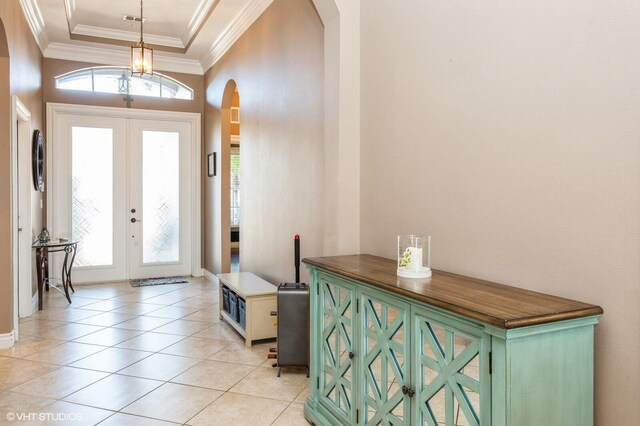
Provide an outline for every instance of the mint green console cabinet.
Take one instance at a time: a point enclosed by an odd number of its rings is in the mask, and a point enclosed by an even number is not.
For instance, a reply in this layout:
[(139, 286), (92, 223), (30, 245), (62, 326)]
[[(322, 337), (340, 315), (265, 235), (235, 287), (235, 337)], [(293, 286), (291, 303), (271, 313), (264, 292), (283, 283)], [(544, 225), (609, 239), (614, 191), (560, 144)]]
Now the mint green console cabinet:
[(313, 304), (318, 320), (313, 326), (317, 333), (314, 340), (319, 344), (313, 349), (317, 356), (315, 373), (318, 402), (326, 409), (331, 416), (344, 424), (355, 424), (354, 395), (353, 375), (355, 359), (354, 353), (356, 344), (354, 335), (356, 315), (356, 285), (333, 276), (328, 279), (319, 277)]
[(394, 261), (368, 255), (353, 255), (304, 259), (311, 273), (311, 392), (305, 407), (305, 418), (317, 425), (403, 425), (588, 426), (593, 424), (593, 346), (594, 328), (602, 311), (601, 307), (438, 271), (429, 279), (415, 280), (396, 277)]
[(412, 314), (414, 362), (412, 366), (413, 385), (416, 389), (415, 401), (412, 418), (417, 420), (413, 424), (429, 425), (450, 424), (478, 425), (491, 424), (490, 407), (491, 393), (489, 371), (490, 336), (484, 333), (481, 327), (469, 322), (438, 313), (431, 309), (414, 306)]
[(405, 391), (411, 382), (409, 366), (412, 356), (410, 342), (411, 329), (410, 305), (396, 298), (391, 298), (385, 293), (368, 288), (358, 286), (357, 324), (359, 333), (358, 338), (357, 376), (358, 394), (361, 398), (357, 402), (358, 411), (356, 417), (363, 424), (392, 424), (396, 425), (407, 424), (410, 417), (410, 400)]

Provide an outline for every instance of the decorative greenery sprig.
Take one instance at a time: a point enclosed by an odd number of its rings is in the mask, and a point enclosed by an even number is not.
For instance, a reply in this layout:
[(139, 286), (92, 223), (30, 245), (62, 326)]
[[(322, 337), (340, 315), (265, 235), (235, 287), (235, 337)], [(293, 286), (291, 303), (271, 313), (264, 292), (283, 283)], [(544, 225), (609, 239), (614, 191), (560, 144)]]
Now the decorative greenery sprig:
[(402, 267), (407, 267), (411, 261), (412, 259), (412, 252), (407, 248), (404, 252), (402, 256), (399, 260), (399, 266)]

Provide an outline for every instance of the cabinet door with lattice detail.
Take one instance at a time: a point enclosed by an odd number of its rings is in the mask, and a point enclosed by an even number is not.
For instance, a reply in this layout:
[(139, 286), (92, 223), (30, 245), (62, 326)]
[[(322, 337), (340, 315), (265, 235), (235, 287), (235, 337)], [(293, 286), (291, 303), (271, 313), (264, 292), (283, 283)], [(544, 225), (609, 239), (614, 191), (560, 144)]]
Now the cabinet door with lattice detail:
[(361, 386), (363, 398), (358, 416), (363, 425), (410, 425), (410, 398), (408, 394), (410, 356), (410, 334), (409, 305), (375, 291), (363, 289), (359, 296), (360, 325), (357, 329), (365, 331), (360, 337), (362, 350), (362, 361), (359, 367), (359, 375), (362, 379)]
[(319, 401), (335, 416), (346, 424), (355, 424), (354, 386), (352, 380), (355, 358), (354, 338), (356, 307), (355, 288), (353, 284), (328, 275), (320, 274), (319, 281), (319, 309), (321, 314), (319, 368)]
[(442, 316), (434, 312), (415, 308), (412, 315), (413, 329), (413, 381), (415, 388), (413, 405), (415, 424), (431, 426), (490, 426), (490, 388), (489, 363), (490, 337), (482, 332), (480, 328), (473, 325)]

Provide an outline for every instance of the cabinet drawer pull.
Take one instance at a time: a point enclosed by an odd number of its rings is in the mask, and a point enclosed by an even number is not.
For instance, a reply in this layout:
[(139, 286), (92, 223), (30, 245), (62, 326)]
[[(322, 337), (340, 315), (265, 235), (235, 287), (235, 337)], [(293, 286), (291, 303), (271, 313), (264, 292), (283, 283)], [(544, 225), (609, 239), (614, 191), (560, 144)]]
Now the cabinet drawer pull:
[(355, 355), (354, 354), (353, 352), (349, 352), (349, 354), (348, 354), (350, 359), (353, 359)]

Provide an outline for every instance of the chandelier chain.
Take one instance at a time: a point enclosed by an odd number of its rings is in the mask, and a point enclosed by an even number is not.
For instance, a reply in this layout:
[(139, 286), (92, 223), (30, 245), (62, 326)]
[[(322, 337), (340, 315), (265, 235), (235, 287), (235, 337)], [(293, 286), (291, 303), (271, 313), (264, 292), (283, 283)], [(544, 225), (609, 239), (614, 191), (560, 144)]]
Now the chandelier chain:
[(140, 35), (140, 41), (142, 44), (143, 40), (143, 25), (144, 21), (143, 14), (143, 0), (141, 0), (140, 3), (140, 11), (141, 9), (140, 16), (140, 24), (141, 28)]

